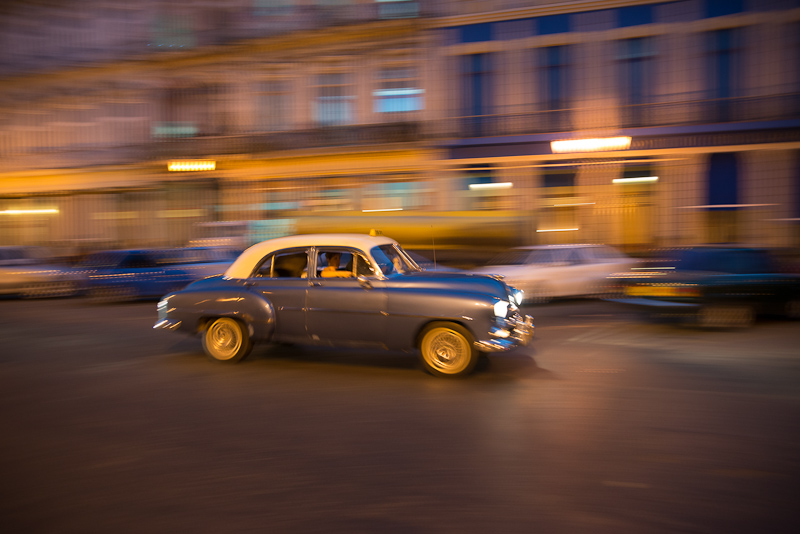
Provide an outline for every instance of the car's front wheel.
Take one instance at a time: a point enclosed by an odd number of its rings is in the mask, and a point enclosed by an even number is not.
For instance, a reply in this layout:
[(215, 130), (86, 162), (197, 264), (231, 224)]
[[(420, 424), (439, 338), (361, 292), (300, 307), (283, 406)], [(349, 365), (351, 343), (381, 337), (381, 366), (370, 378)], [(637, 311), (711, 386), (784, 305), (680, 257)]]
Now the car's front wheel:
[(214, 361), (226, 363), (235, 363), (244, 359), (249, 353), (252, 348), (252, 343), (245, 325), (235, 319), (228, 317), (221, 317), (213, 321), (204, 332), (202, 339), (203, 348), (209, 358)]
[(467, 329), (458, 324), (446, 322), (438, 322), (430, 325), (422, 332), (420, 344), (420, 360), (427, 371), (432, 375), (454, 377), (467, 375), (472, 372), (479, 359), (480, 354), (474, 346), (473, 337)]

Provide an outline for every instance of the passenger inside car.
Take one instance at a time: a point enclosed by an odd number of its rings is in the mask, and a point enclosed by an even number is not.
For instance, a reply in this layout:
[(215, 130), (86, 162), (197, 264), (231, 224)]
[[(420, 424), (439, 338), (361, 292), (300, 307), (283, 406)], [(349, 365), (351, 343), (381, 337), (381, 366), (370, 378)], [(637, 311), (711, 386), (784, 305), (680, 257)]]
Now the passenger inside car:
[(276, 255), (275, 259), (274, 272), (274, 277), (282, 277), (299, 278), (303, 276), (303, 272), (306, 266), (307, 258), (305, 253), (295, 253), (287, 255)]

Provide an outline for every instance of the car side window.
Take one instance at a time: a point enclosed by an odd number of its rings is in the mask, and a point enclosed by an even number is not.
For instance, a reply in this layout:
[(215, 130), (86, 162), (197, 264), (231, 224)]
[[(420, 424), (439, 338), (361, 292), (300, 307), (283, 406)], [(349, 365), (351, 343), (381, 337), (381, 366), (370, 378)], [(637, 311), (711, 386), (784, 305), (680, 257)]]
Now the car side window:
[(339, 249), (335, 248), (324, 247), (318, 249), (316, 259), (316, 276), (323, 278), (354, 278), (360, 276), (375, 277), (375, 272), (370, 262), (365, 256), (354, 250), (343, 248)]
[(316, 267), (316, 276), (324, 278), (349, 278), (354, 276), (353, 263), (354, 265), (354, 255), (351, 251), (343, 249), (325, 248), (321, 248), (317, 250)]
[(280, 251), (267, 256), (257, 269), (253, 276), (265, 278), (300, 278), (305, 277), (307, 273), (306, 269), (308, 256), (306, 251), (290, 250), (292, 251)]

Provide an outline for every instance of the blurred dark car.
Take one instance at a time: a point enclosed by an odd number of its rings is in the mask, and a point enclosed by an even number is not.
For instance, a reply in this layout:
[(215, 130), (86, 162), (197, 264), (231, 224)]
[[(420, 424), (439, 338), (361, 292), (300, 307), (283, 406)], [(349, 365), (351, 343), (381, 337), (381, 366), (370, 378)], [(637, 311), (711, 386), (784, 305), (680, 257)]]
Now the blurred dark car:
[(610, 277), (618, 291), (612, 301), (650, 311), (654, 317), (673, 318), (710, 328), (749, 327), (759, 315), (777, 315), (795, 319), (800, 318), (800, 275), (784, 271), (774, 251), (758, 247), (704, 245), (671, 250), (652, 260), (641, 270), (615, 274)]
[(236, 252), (210, 247), (188, 247), (190, 248), (113, 250), (98, 252), (88, 255), (75, 269), (82, 274), (82, 293), (95, 301), (116, 301), (125, 300), (156, 299), (168, 293), (182, 288), (192, 282), (211, 276), (222, 274), (232, 263), (236, 256)]
[(47, 250), (39, 247), (25, 246), (2, 246), (0, 250), (0, 296), (9, 298), (43, 298), (72, 296), (77, 293), (80, 279), (69, 265), (55, 262)]

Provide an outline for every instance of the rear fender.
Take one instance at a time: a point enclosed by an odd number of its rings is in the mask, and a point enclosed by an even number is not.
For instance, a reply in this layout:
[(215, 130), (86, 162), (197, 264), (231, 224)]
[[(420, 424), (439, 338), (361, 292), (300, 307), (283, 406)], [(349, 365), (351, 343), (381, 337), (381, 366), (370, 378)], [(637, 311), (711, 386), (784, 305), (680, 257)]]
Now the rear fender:
[(176, 308), (186, 310), (186, 316), (181, 318), (185, 325), (194, 325), (195, 333), (203, 332), (214, 319), (221, 317), (230, 317), (238, 320), (247, 326), (251, 338), (255, 341), (267, 341), (272, 338), (275, 327), (275, 313), (273, 305), (266, 299), (259, 295), (246, 292), (239, 292), (232, 295), (229, 289), (222, 291), (205, 291), (178, 293), (184, 302), (180, 303), (172, 302)]

